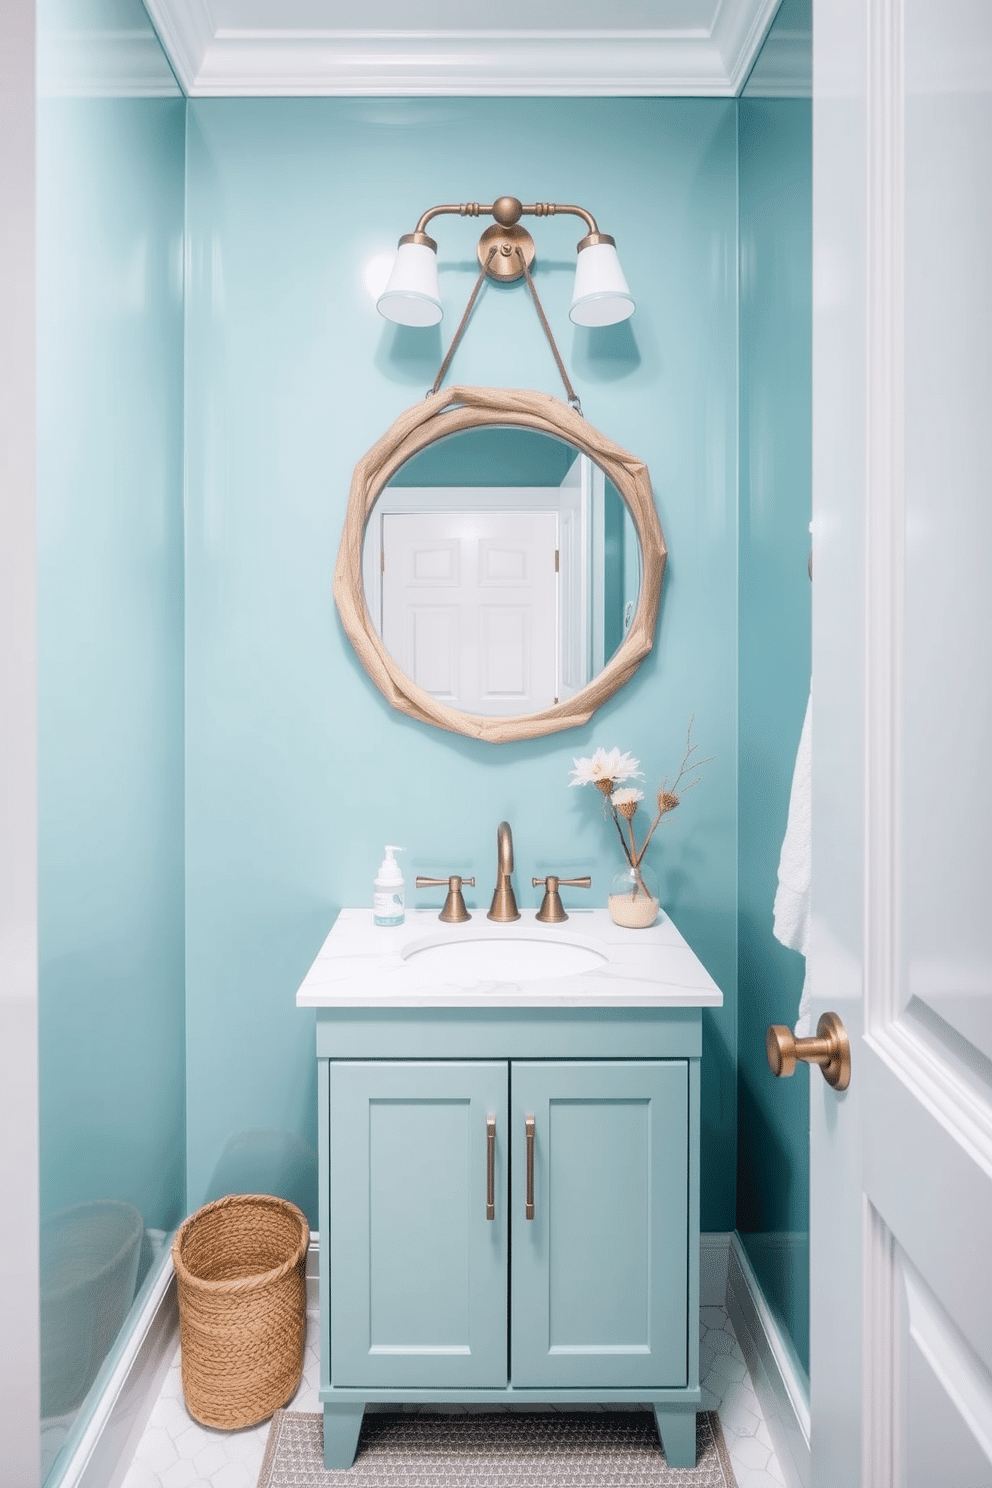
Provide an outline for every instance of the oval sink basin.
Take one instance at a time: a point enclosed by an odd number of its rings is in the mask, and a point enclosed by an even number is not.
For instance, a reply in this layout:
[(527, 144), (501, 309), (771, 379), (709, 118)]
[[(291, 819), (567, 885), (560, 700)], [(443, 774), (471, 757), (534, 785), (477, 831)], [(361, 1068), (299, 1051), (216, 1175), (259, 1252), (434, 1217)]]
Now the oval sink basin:
[(485, 981), (518, 981), (545, 980), (578, 974), (603, 966), (607, 960), (606, 956), (588, 946), (542, 938), (505, 938), (494, 936), (410, 946), (403, 954), (403, 958), (425, 972), (435, 973), (444, 980)]

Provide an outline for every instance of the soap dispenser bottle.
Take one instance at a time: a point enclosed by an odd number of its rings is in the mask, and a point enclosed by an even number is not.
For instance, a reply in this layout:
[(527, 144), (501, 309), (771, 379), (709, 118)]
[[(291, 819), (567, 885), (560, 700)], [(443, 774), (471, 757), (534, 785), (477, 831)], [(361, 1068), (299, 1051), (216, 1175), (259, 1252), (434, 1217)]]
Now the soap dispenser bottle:
[(374, 882), (373, 903), (373, 924), (377, 926), (390, 927), (403, 924), (405, 916), (405, 887), (402, 873), (393, 855), (402, 848), (386, 844), (384, 859)]

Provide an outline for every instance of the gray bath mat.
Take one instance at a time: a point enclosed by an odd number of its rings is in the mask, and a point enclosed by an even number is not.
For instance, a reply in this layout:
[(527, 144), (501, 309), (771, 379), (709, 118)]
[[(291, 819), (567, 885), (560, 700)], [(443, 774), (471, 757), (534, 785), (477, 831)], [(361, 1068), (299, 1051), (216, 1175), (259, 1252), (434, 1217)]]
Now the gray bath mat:
[(660, 1449), (653, 1414), (646, 1412), (485, 1413), (465, 1415), (433, 1414), (366, 1414), (353, 1468), (328, 1472), (323, 1469), (322, 1414), (279, 1410), (274, 1414), (257, 1488), (328, 1488), (332, 1483), (358, 1488), (737, 1488), (716, 1411), (697, 1413), (697, 1466), (693, 1469), (669, 1468)]

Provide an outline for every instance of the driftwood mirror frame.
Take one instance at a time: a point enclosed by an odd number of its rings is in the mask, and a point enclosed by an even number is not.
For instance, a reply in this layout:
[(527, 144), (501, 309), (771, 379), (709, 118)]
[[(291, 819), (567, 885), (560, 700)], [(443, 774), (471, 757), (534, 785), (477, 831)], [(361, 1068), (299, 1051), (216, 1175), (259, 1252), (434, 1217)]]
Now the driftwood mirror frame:
[[(577, 411), (555, 397), (537, 391), (450, 386), (404, 412), (355, 467), (334, 578), (333, 594), (344, 629), (366, 672), (393, 707), (424, 723), (494, 743), (528, 739), (581, 725), (629, 679), (652, 648), (667, 553), (646, 465), (589, 425)], [(402, 671), (383, 646), (367, 608), (362, 577), (362, 549), (366, 524), (379, 494), (406, 461), (437, 440), (462, 430), (506, 424), (536, 430), (565, 440), (590, 457), (610, 479), (629, 510), (639, 538), (642, 557), (642, 583), (634, 618), (625, 638), (603, 670), (575, 695), (539, 712), (520, 716), (491, 717), (461, 712), (435, 699)]]

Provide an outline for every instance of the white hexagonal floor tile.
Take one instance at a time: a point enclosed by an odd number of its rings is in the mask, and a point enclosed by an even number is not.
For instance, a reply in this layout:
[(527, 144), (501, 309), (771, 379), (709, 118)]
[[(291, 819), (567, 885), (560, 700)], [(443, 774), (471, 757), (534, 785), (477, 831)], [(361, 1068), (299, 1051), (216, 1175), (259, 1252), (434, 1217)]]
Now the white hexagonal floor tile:
[[(169, 1371), (122, 1488), (242, 1488), (255, 1488), (270, 1424), (229, 1432), (201, 1428), (187, 1413), (182, 1395), (181, 1376), (177, 1363)], [(784, 1481), (738, 1345), (725, 1309), (709, 1306), (701, 1310), (700, 1349), (703, 1409), (718, 1409), (739, 1488), (782, 1488)], [(319, 1409), (319, 1317), (309, 1316), (303, 1380), (291, 1406), (295, 1409)]]
[(138, 1446), (136, 1456), (150, 1469), (160, 1474), (176, 1462), (178, 1454), (172, 1438), (162, 1427), (148, 1426)]
[(200, 1477), (194, 1464), (188, 1459), (180, 1459), (159, 1475), (162, 1488), (194, 1488), (200, 1481)]
[(245, 1463), (237, 1462), (229, 1462), (213, 1474), (209, 1480), (212, 1488), (255, 1488), (257, 1481), (257, 1467), (261, 1467), (261, 1458), (254, 1472)]
[(728, 1355), (715, 1355), (712, 1366), (712, 1372), (726, 1379), (730, 1383), (739, 1383), (743, 1381), (748, 1373), (744, 1360), (735, 1354)]
[(735, 1462), (734, 1467), (735, 1475), (738, 1480), (738, 1488), (781, 1488), (782, 1479), (774, 1476), (766, 1469), (749, 1469), (745, 1467), (739, 1471)]
[(703, 1341), (706, 1347), (716, 1355), (733, 1355), (736, 1346), (734, 1338), (724, 1330), (711, 1328), (707, 1332)]
[(145, 1462), (135, 1459), (128, 1469), (121, 1488), (160, 1488), (161, 1479), (157, 1473)]
[(750, 1469), (755, 1468), (767, 1469), (768, 1463), (772, 1454), (770, 1449), (757, 1440), (756, 1436), (750, 1437), (738, 1437), (735, 1443), (734, 1456), (736, 1461)]
[(212, 1440), (205, 1443), (195, 1455), (192, 1460), (197, 1474), (202, 1478), (206, 1478), (226, 1464), (230, 1459), (227, 1448), (227, 1444), (218, 1440)]

